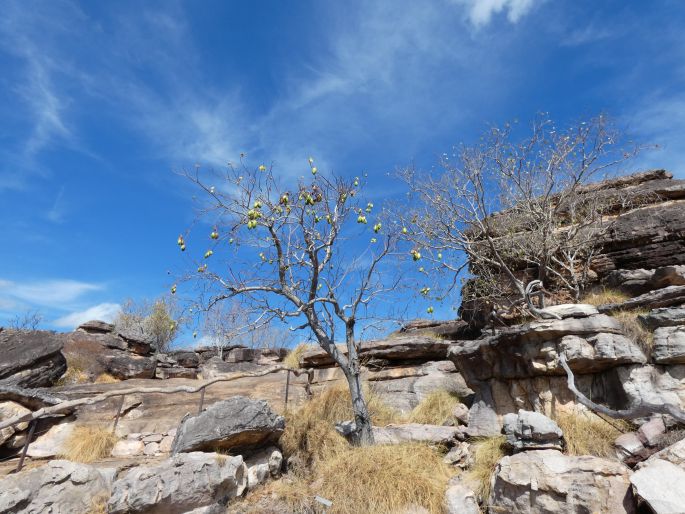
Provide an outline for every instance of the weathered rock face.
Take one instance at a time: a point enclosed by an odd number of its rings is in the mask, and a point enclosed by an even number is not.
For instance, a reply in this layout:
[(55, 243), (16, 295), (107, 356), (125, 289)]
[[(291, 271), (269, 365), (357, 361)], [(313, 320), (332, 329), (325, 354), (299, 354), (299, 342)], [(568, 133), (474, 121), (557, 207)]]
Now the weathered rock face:
[(629, 470), (619, 463), (591, 456), (574, 457), (565, 455), (555, 450), (538, 450), (519, 453), (502, 459), (497, 466), (492, 481), (492, 491), (489, 502), (489, 507), (492, 512), (504, 512), (514, 514), (529, 514), (561, 512), (578, 514), (593, 512), (620, 513), (635, 513), (629, 478)]
[[(28, 414), (30, 410), (15, 402), (8, 401), (6, 402), (0, 402), (0, 420), (8, 419), (20, 415)], [(27, 429), (29, 423), (20, 423), (20, 424), (2, 429), (0, 429), (0, 447), (16, 433)]]
[(503, 429), (507, 439), (507, 444), (516, 451), (530, 450), (551, 449), (562, 450), (562, 432), (558, 425), (552, 420), (540, 413), (522, 410), (519, 410), (517, 414), (511, 413), (504, 416), (503, 420), (504, 424)]
[(121, 380), (137, 378), (151, 378), (155, 377), (156, 359), (150, 355), (151, 351), (149, 344), (133, 340), (126, 340), (112, 333), (87, 331), (80, 329), (65, 336), (64, 352), (69, 356), (71, 361), (76, 363), (93, 378), (102, 373), (108, 373)]
[(28, 514), (49, 512), (55, 514), (91, 514), (98, 502), (108, 497), (111, 485), (108, 478), (92, 466), (61, 460), (54, 460), (43, 466), (0, 479), (0, 513), (24, 513)]
[(30, 331), (0, 330), (0, 341), (0, 383), (16, 385), (22, 387), (47, 387), (53, 385), (66, 370), (66, 361), (61, 352), (63, 345), (62, 337), (54, 332), (42, 331)]
[(647, 315), (639, 316), (640, 321), (649, 328), (653, 330), (662, 327), (667, 327), (685, 325), (685, 306), (679, 306), (681, 307), (662, 308), (652, 309)]
[(685, 364), (685, 326), (670, 326), (657, 328), (654, 333), (654, 340), (652, 354), (653, 361), (658, 364)]
[(633, 296), (638, 296), (652, 290), (659, 289), (675, 285), (685, 285), (685, 265), (677, 265), (673, 266), (666, 266), (654, 269), (635, 269), (627, 270), (621, 269), (610, 272), (605, 278), (604, 283), (610, 287), (627, 293)]
[(262, 368), (259, 364), (252, 362), (226, 362), (217, 356), (209, 359), (202, 364), (199, 369), (201, 374), (204, 379), (212, 379), (229, 373), (240, 372), (252, 372), (257, 371)]
[(438, 337), (443, 339), (454, 340), (469, 338), (478, 335), (468, 323), (462, 320), (452, 320), (444, 321), (438, 320), (418, 319), (405, 323), (400, 330), (394, 334), (395, 336), (400, 334), (416, 336)]
[(172, 448), (173, 453), (223, 449), (238, 453), (250, 452), (277, 442), (285, 427), (284, 418), (275, 414), (265, 401), (253, 400), (240, 395), (226, 400), (215, 403), (199, 415), (185, 418), (179, 427)]
[(644, 308), (655, 309), (653, 308), (676, 306), (685, 303), (685, 285), (677, 285), (655, 290), (629, 299), (620, 303), (616, 303), (606, 304), (598, 306), (599, 311), (605, 313), (609, 313), (616, 310), (624, 310)]
[(668, 461), (656, 458), (649, 460), (629, 478), (635, 490), (635, 494), (656, 514), (677, 514), (682, 513), (685, 506), (683, 493), (685, 489), (685, 470)]
[(242, 494), (246, 487), (247, 471), (241, 456), (231, 457), (214, 453), (194, 452), (176, 455), (155, 466), (141, 466), (130, 470), (115, 482), (112, 489), (112, 494), (107, 506), (109, 514), (183, 514), (198, 508), (222, 504)]

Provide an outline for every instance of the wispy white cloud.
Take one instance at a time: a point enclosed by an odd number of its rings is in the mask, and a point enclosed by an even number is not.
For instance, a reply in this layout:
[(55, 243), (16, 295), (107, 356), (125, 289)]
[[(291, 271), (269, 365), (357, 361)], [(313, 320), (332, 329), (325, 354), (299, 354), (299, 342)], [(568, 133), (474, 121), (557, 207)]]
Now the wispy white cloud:
[(52, 324), (58, 327), (72, 329), (87, 321), (94, 320), (99, 320), (109, 322), (115, 321), (114, 320), (121, 310), (121, 305), (116, 303), (102, 303), (93, 306), (81, 311), (76, 311), (55, 320)]
[(540, 0), (452, 0), (453, 3), (463, 6), (466, 8), (470, 22), (477, 28), (487, 25), (491, 20), (494, 15), (505, 12), (509, 22), (516, 23), (524, 16), (530, 12), (536, 3), (540, 3)]
[(0, 279), (0, 299), (7, 301), (13, 300), (26, 303), (33, 306), (61, 309), (68, 308), (69, 304), (80, 299), (86, 294), (103, 289), (103, 285), (66, 279), (39, 280), (26, 282), (18, 282)]
[(46, 214), (46, 218), (50, 221), (54, 223), (61, 223), (65, 220), (66, 206), (64, 200), (65, 187), (63, 185), (59, 190), (51, 207)]

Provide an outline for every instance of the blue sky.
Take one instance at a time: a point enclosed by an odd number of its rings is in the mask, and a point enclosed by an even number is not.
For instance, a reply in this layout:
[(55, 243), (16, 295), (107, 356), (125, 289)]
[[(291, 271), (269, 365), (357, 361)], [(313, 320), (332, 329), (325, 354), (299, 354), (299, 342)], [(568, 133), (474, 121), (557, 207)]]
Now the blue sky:
[[(0, 258), (0, 322), (31, 308), (43, 312), (46, 327), (65, 330), (88, 318), (111, 318), (124, 298), (153, 297), (167, 290), (180, 263), (175, 240), (193, 219), (192, 189), (173, 172), (193, 165), (220, 166), (245, 151), (254, 162), (272, 162), (285, 177), (302, 175), (308, 155), (315, 155), (320, 169), (353, 176), (368, 172), (371, 191), (381, 198), (398, 193), (385, 174), (409, 163), (428, 168), (455, 143), (473, 141), (489, 123), (531, 119), (537, 111), (547, 111), (561, 124), (604, 111), (615, 117), (640, 141), (662, 145), (659, 150), (642, 156), (636, 167), (665, 167), (685, 177), (685, 5), (682, 1), (398, 0), (379, 2), (294, 1), (94, 2), (3, 0), (0, 4), (0, 212), (3, 242)], [(447, 305), (436, 314), (450, 315)]]

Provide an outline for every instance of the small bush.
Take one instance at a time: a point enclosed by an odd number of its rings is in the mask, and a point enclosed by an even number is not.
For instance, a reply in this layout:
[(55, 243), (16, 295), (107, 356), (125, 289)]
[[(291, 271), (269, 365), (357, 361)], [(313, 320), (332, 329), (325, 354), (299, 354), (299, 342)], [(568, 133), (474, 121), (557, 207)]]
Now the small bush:
[(453, 417), (454, 407), (461, 402), (456, 394), (443, 390), (439, 390), (431, 393), (420, 402), (412, 411), (408, 417), (408, 422), (428, 424), (441, 425)]
[(98, 375), (94, 381), (94, 383), (101, 384), (112, 383), (116, 383), (120, 381), (120, 380), (108, 373), (102, 373)]
[(290, 351), (284, 359), (282, 363), (284, 366), (295, 369), (300, 369), (300, 359), (303, 354), (307, 351), (312, 348), (312, 346), (304, 343), (300, 343), (300, 344)]
[(607, 288), (603, 288), (594, 291), (584, 296), (582, 300), (582, 303), (590, 304), (596, 306), (615, 303), (622, 303), (631, 298), (626, 294), (618, 290)]
[(650, 313), (648, 309), (635, 309), (637, 310), (619, 311), (612, 313), (612, 316), (617, 319), (620, 323), (626, 336), (639, 346), (645, 355), (649, 358), (653, 347), (654, 337), (652, 332), (643, 325), (638, 316)]
[(110, 429), (102, 426), (78, 426), (73, 429), (71, 434), (64, 444), (63, 451), (60, 457), (71, 461), (85, 463), (96, 461), (109, 456), (111, 451), (118, 439), (116, 435), (112, 434)]
[(468, 473), (469, 477), (479, 485), (475, 493), (487, 503), (490, 494), (491, 485), (490, 480), (497, 464), (506, 454), (505, 445), (506, 440), (504, 436), (495, 436), (481, 439), (474, 444), (473, 449), (473, 463)]
[(627, 421), (619, 420), (606, 420), (593, 413), (582, 411), (575, 412), (563, 412), (556, 415), (555, 420), (563, 432), (567, 454), (576, 456), (591, 455), (599, 457), (615, 457), (614, 441), (621, 434), (633, 429)]

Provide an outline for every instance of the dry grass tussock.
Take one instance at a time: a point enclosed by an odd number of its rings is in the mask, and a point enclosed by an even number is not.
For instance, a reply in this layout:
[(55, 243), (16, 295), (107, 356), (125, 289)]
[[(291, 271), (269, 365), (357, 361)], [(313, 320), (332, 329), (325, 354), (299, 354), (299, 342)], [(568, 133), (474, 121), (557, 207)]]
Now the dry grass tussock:
[(95, 496), (92, 500), (90, 509), (88, 510), (88, 514), (107, 514), (107, 509), (108, 495), (102, 494), (101, 495)]
[(582, 303), (589, 304), (596, 306), (614, 303), (621, 303), (631, 298), (630, 296), (618, 290), (607, 288), (602, 288), (589, 293), (582, 298)]
[(312, 346), (304, 343), (299, 343), (295, 348), (290, 351), (284, 359), (282, 363), (285, 366), (295, 369), (299, 369), (300, 365), (300, 358), (304, 353), (312, 348)]
[(85, 463), (93, 462), (109, 456), (111, 451), (118, 439), (116, 435), (112, 434), (108, 427), (100, 426), (88, 426), (84, 425), (75, 427), (63, 447), (63, 451), (60, 457), (71, 461)]
[(499, 460), (508, 454), (505, 449), (505, 436), (496, 436), (482, 439), (474, 443), (473, 454), (473, 464), (467, 473), (470, 479), (477, 483), (478, 487), (475, 493), (486, 501), (489, 497), (491, 488), (490, 479)]
[[(281, 444), (287, 456), (297, 454), (305, 463), (309, 464), (326, 456), (331, 451), (336, 451), (347, 446), (346, 440), (335, 431), (334, 425), (338, 422), (354, 418), (349, 390), (346, 383), (341, 383), (327, 388), (295, 410), (286, 413), (286, 428), (281, 440)], [(387, 405), (374, 393), (370, 387), (365, 386), (365, 396), (374, 425), (384, 425), (402, 420), (399, 413)]]
[(67, 370), (57, 381), (54, 385), (61, 386), (86, 383), (90, 382), (90, 375), (81, 369), (74, 366), (68, 365)]
[(443, 390), (438, 390), (431, 393), (420, 402), (412, 411), (408, 417), (408, 422), (428, 424), (441, 425), (452, 418), (454, 409), (457, 404), (461, 403), (459, 398), (456, 394)]
[(115, 383), (120, 382), (120, 380), (108, 373), (102, 373), (98, 375), (94, 381), (94, 383), (101, 384), (111, 383)]
[(613, 312), (611, 315), (619, 321), (626, 336), (639, 346), (645, 355), (649, 358), (653, 347), (654, 338), (653, 333), (642, 324), (638, 317), (649, 313), (649, 309), (636, 309), (634, 310)]
[(606, 458), (615, 456), (614, 441), (621, 434), (632, 430), (632, 426), (625, 420), (606, 420), (593, 413), (580, 411), (559, 413), (555, 416), (555, 420), (563, 432), (566, 445), (566, 452), (570, 455), (592, 455)]

